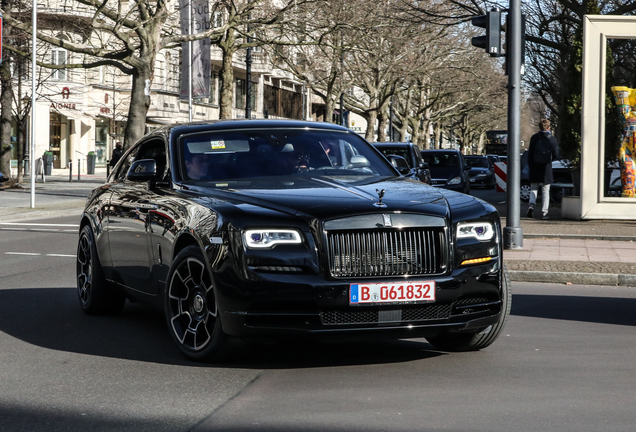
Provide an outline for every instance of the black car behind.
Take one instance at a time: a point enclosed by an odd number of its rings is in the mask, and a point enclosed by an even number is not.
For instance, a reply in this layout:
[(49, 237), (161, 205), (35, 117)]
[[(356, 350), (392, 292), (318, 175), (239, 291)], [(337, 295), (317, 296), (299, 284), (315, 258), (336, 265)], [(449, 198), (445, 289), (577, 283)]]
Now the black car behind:
[(194, 124), (160, 128), (143, 138), (126, 152), (104, 184), (92, 192), (81, 219), (76, 268), (80, 305), (87, 314), (120, 312), (128, 299), (162, 310), (170, 335), (182, 353), (193, 360), (213, 361), (228, 357), (235, 347), (233, 342), (305, 337), (367, 339), (424, 337), (435, 346), (448, 351), (475, 350), (489, 346), (499, 336), (511, 308), (510, 283), (502, 261), (501, 224), (495, 207), (473, 197), (432, 187), (400, 176), (387, 160), (358, 135), (342, 127), (324, 123), (248, 120)]
[(476, 155), (465, 155), (465, 160), (470, 169), (468, 173), (471, 186), (482, 186), (490, 189), (494, 188), (496, 183), (493, 163), (489, 157)]
[(469, 168), (461, 152), (455, 149), (440, 149), (438, 150), (423, 150), (421, 153), (423, 160), (429, 164), (433, 186), (465, 193), (470, 194), (470, 183), (468, 173)]
[(411, 142), (377, 142), (371, 144), (377, 149), (386, 157), (389, 157), (395, 155), (401, 157), (407, 162), (408, 166), (409, 174), (403, 173), (404, 174), (414, 176), (424, 183), (431, 184), (432, 182), (430, 171), (428, 166), (425, 161), (423, 161), (420, 151), (417, 145)]

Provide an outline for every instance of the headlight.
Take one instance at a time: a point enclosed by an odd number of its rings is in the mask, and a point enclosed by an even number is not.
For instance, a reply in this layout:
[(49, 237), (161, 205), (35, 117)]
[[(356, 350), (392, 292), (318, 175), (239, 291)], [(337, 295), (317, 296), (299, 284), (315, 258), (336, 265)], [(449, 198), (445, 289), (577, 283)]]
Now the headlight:
[(250, 248), (270, 248), (278, 244), (299, 244), (302, 242), (300, 233), (294, 230), (276, 229), (263, 229), (259, 230), (253, 229), (255, 230), (246, 230), (244, 236), (246, 245)]
[(456, 177), (450, 180), (449, 180), (447, 184), (450, 185), (460, 184), (462, 179), (460, 178), (462, 177)]
[(481, 241), (487, 241), (493, 238), (494, 234), (494, 230), (492, 224), (489, 222), (472, 222), (470, 223), (462, 223), (458, 224), (457, 229), (457, 238), (475, 238)]

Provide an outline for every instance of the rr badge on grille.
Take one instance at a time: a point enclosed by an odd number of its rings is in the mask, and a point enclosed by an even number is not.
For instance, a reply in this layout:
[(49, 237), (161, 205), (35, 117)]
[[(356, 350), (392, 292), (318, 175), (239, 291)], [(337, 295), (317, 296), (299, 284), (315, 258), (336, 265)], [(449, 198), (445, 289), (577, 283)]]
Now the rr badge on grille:
[(392, 224), (391, 215), (387, 214), (383, 214), (384, 226), (387, 227), (392, 227)]

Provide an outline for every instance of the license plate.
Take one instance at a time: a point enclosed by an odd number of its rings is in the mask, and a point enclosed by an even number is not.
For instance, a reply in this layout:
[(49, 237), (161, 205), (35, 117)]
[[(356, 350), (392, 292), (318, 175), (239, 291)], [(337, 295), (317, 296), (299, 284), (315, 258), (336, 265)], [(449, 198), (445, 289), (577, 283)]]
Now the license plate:
[(414, 281), (405, 283), (386, 283), (364, 284), (350, 284), (350, 305), (391, 303), (396, 304), (400, 304), (424, 302), (435, 302), (435, 281)]

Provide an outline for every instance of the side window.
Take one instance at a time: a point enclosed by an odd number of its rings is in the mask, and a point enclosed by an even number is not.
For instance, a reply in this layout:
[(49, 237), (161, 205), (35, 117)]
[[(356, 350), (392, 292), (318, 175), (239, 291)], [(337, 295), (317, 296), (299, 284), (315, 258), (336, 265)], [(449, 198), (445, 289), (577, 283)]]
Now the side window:
[(130, 152), (125, 155), (125, 159), (115, 177), (116, 181), (124, 181), (132, 163), (137, 160), (148, 159), (153, 159), (156, 161), (157, 173), (157, 180), (163, 180), (166, 178), (167, 164), (165, 144), (162, 140), (153, 140), (136, 145)]
[(139, 146), (135, 146), (132, 150), (124, 155), (124, 162), (120, 165), (119, 170), (115, 175), (115, 180), (119, 182), (124, 181), (127, 173), (135, 158), (139, 149)]
[(135, 160), (152, 159), (156, 161), (157, 176), (156, 180), (160, 181), (166, 178), (167, 159), (166, 156), (166, 147), (164, 141), (155, 139), (141, 144), (139, 148), (140, 148)]

